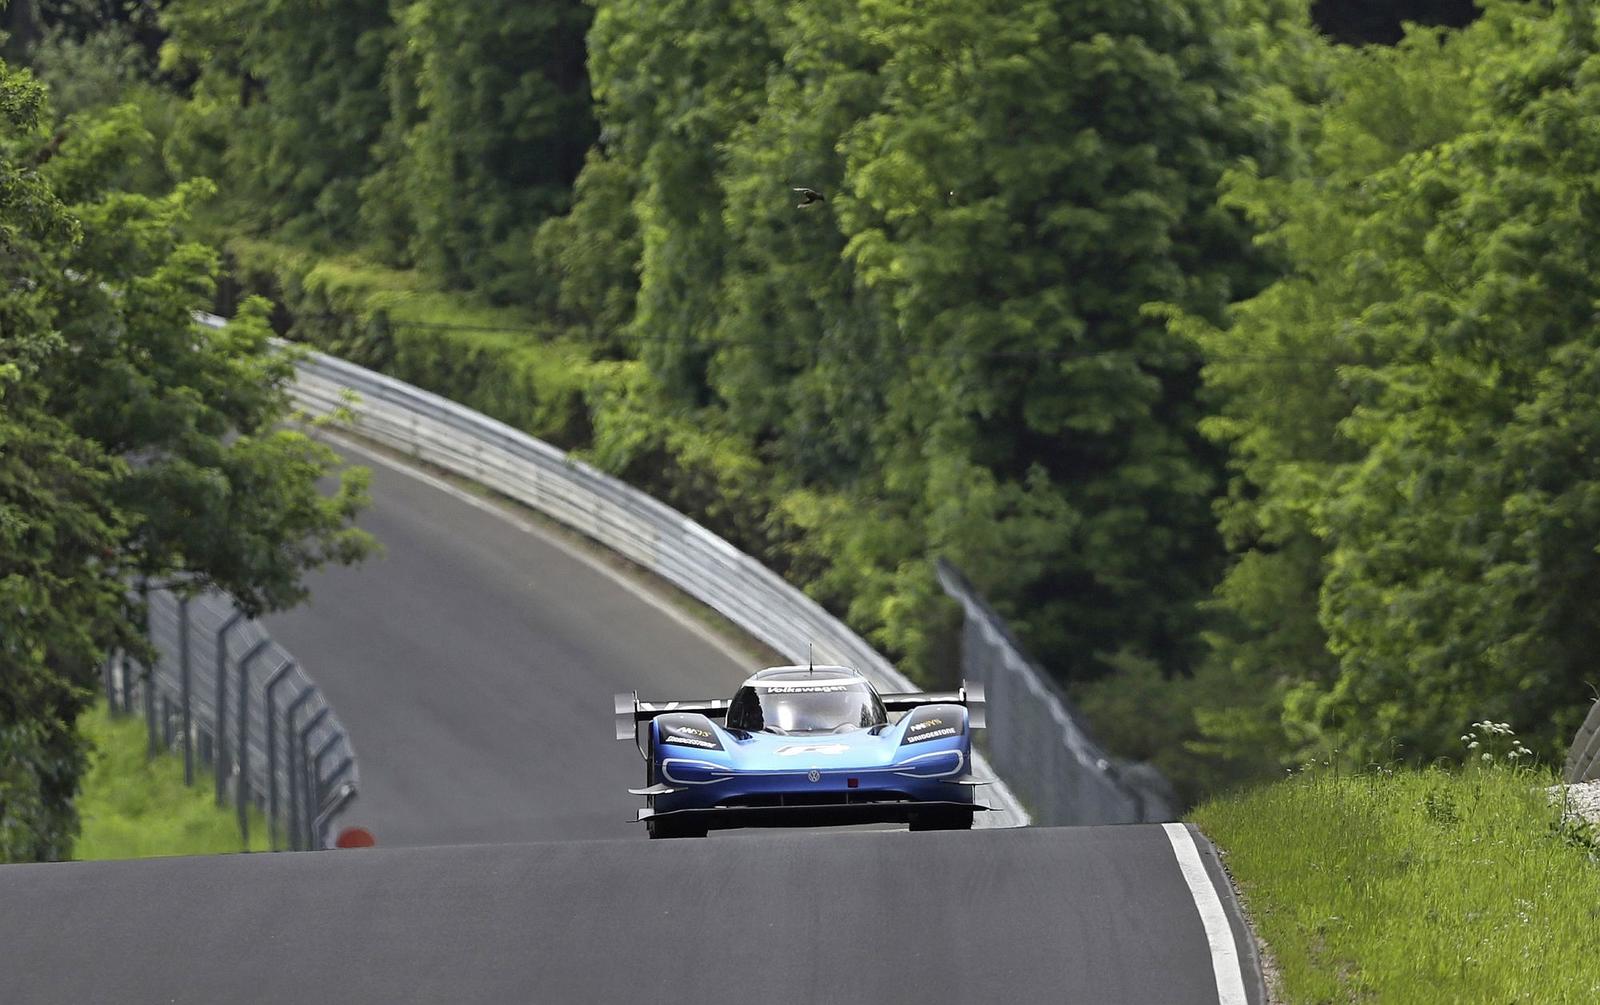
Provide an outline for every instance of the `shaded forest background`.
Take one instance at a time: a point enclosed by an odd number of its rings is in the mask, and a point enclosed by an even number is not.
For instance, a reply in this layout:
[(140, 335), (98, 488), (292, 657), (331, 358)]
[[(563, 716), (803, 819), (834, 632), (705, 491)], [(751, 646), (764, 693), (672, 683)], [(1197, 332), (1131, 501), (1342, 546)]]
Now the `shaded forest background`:
[[(1599, 642), (1590, 598), (1600, 594), (1600, 414), (1595, 297), (1600, 46), (1587, 3), (1178, 0), (1126, 5), (1035, 0), (608, 0), (529, 3), (510, 0), (42, 0), (8, 7), (9, 52), (50, 87), (50, 118), (27, 133), (38, 150), (79, 146), (105, 121), (123, 122), (153, 156), (101, 159), (119, 187), (153, 196), (209, 178), (218, 191), (173, 226), (223, 250), (223, 298), (266, 293), (281, 331), (463, 401), (573, 450), (694, 515), (802, 586), (929, 684), (953, 674), (958, 623), (930, 573), (938, 555), (965, 569), (1120, 754), (1154, 761), (1190, 796), (1336, 753), (1358, 763), (1443, 757), (1469, 721), (1509, 720), (1548, 757), (1558, 757), (1585, 710)], [(827, 201), (799, 209), (793, 187), (819, 189)]]

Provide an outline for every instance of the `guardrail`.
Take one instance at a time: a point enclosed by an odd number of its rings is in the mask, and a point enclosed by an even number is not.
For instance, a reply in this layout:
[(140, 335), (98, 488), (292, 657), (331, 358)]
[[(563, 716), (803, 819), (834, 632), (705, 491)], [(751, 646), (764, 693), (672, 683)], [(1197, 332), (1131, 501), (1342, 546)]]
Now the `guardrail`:
[(965, 617), (961, 661), (965, 677), (983, 684), (990, 710), (986, 748), (992, 762), (1028, 806), (1036, 823), (1067, 825), (1176, 821), (1178, 803), (1169, 783), (1151, 766), (1123, 762), (1110, 756), (1088, 734), (1071, 704), (1050, 678), (1032, 662), (1006, 625), (953, 565), (940, 558), (935, 568), (944, 591), (962, 605)]
[[(623, 482), (513, 427), (415, 386), (318, 352), (306, 351), (292, 393), (301, 409), (320, 416), (350, 407), (349, 393), (357, 395), (352, 432), (489, 487), (582, 533), (683, 590), (786, 658), (799, 662), (812, 655), (816, 661), (857, 667), (884, 690), (905, 691), (918, 689), (869, 644), (804, 593), (693, 520)], [(1002, 780), (997, 780), (986, 793), (994, 812), (979, 815), (978, 826), (1024, 826), (1030, 817)], [(211, 315), (198, 315), (199, 322), (215, 328), (224, 320)], [(974, 762), (979, 774), (995, 774), (979, 754)]]
[(117, 653), (103, 667), (103, 683), (110, 708), (128, 714), (143, 710), (152, 754), (161, 748), (182, 750), (186, 783), (194, 785), (200, 771), (210, 771), (219, 807), (232, 794), (243, 843), (249, 845), (249, 806), (257, 806), (266, 816), (272, 848), (326, 849), (331, 822), (357, 796), (359, 776), (354, 750), (339, 720), (307, 673), (257, 622), (244, 616), (225, 593), (209, 592), (190, 597), (156, 589), (147, 594), (149, 636), (159, 655), (153, 666), (143, 667)]
[(1600, 779), (1600, 701), (1591, 706), (1589, 714), (1575, 736), (1564, 765), (1563, 778), (1568, 784)]

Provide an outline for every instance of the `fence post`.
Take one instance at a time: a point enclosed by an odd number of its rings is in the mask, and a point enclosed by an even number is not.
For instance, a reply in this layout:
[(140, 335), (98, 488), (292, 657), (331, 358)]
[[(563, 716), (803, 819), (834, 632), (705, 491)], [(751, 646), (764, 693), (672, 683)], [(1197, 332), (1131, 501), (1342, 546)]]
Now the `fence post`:
[(226, 778), (230, 769), (226, 733), (227, 688), (226, 671), (227, 658), (226, 634), (244, 618), (244, 613), (236, 608), (233, 613), (216, 632), (215, 696), (214, 749), (213, 753), (215, 788), (214, 796), (216, 805), (222, 806), (225, 798)]
[(301, 850), (312, 850), (311, 822), (315, 814), (317, 780), (313, 772), (311, 753), (308, 746), (312, 732), (327, 718), (332, 710), (325, 704), (296, 733), (296, 749), (299, 755), (300, 798), (297, 823)]
[[(152, 759), (157, 755), (159, 749), (157, 745), (157, 729), (155, 720), (156, 704), (154, 673), (148, 671), (141, 683), (142, 701), (147, 727), (147, 758)], [(120, 667), (125, 689), (127, 688), (127, 662), (125, 657)]]
[(185, 786), (194, 785), (194, 760), (192, 720), (191, 672), (189, 635), (189, 607), (190, 599), (186, 596), (178, 597), (180, 691), (183, 753)]
[[(153, 643), (153, 635), (149, 597), (148, 577), (140, 576), (137, 588), (140, 604), (144, 609), (146, 640)], [(123, 714), (132, 714), (132, 691), (127, 664), (125, 660), (121, 667), (120, 679), (121, 683), (122, 710)], [(138, 665), (145, 671), (142, 677), (144, 690), (151, 690), (153, 683), (154, 666), (141, 661)], [(153, 750), (149, 756), (154, 756)]]
[(254, 660), (271, 645), (271, 639), (262, 639), (243, 655), (237, 666), (238, 703), (236, 725), (237, 752), (235, 757), (238, 773), (235, 789), (236, 814), (244, 849), (249, 850), (248, 798), (250, 786), (248, 736), (249, 680), (250, 667)]
[(275, 670), (265, 686), (265, 708), (264, 712), (265, 730), (265, 746), (267, 757), (269, 843), (274, 851), (279, 845), (278, 829), (278, 813), (277, 754), (276, 731), (277, 713), (275, 690), (278, 685), (297, 664), (293, 659), (288, 659)]
[[(330, 820), (342, 811), (357, 795), (357, 791), (353, 785), (347, 782), (341, 786), (338, 796), (329, 807), (318, 815), (315, 824), (316, 831), (319, 836)], [(335, 770), (331, 777), (337, 777), (345, 769), (341, 766)], [(350, 759), (346, 758), (342, 765), (350, 763)]]
[(287, 758), (286, 775), (289, 785), (287, 796), (288, 819), (287, 828), (291, 850), (299, 850), (300, 829), (299, 824), (299, 812), (300, 790), (303, 784), (297, 756), (295, 717), (301, 707), (316, 694), (315, 688), (308, 683), (290, 704), (285, 715), (285, 742)]
[(102, 677), (108, 708), (112, 714), (116, 712), (114, 674), (121, 663), (121, 650), (114, 648), (107, 653), (107, 657), (102, 667)]
[(322, 764), (324, 759), (337, 743), (344, 739), (343, 731), (335, 730), (310, 759), (311, 767), (310, 778), (312, 797), (308, 802), (307, 818), (309, 843), (313, 850), (321, 850), (320, 835), (316, 822), (320, 816), (321, 805), (323, 797), (322, 775)]

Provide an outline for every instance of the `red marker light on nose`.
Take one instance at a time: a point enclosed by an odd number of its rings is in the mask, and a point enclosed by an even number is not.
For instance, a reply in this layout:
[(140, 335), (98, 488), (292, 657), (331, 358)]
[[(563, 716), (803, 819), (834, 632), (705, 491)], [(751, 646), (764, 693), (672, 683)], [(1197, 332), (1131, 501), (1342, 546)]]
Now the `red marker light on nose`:
[(859, 785), (859, 779), (855, 778), (847, 778), (847, 788), (857, 788)]

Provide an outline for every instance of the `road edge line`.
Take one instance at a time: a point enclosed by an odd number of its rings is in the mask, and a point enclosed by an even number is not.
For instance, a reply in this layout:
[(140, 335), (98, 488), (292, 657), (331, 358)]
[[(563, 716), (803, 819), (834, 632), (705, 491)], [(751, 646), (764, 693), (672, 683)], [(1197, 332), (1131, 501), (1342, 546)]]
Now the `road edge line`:
[(1202, 922), (1211, 954), (1219, 1005), (1249, 1005), (1241, 963), (1234, 938), (1234, 934), (1218, 893), (1200, 857), (1199, 850), (1187, 826), (1182, 823), (1162, 823), (1163, 828)]

